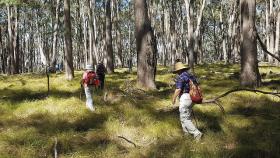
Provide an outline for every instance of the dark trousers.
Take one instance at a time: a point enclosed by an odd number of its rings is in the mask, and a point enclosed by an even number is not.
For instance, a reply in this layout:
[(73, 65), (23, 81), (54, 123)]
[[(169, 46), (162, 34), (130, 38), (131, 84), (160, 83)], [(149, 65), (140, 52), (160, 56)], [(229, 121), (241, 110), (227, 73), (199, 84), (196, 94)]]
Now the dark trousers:
[(100, 84), (99, 88), (103, 90), (104, 89), (105, 75), (106, 74), (98, 74), (98, 78), (100, 82)]

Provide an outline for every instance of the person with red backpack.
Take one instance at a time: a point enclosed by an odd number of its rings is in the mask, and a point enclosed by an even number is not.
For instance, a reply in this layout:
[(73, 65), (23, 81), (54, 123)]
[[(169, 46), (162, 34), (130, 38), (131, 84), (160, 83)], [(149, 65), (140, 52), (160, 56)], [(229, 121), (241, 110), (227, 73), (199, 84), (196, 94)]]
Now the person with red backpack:
[(202, 96), (200, 90), (197, 85), (198, 85), (196, 78), (188, 72), (186, 70), (190, 69), (181, 62), (177, 62), (175, 65), (175, 68), (173, 72), (177, 74), (176, 83), (176, 89), (173, 96), (172, 100), (173, 106), (176, 102), (176, 98), (179, 97), (180, 103), (179, 105), (180, 119), (183, 130), (186, 134), (192, 134), (198, 142), (201, 138), (203, 134), (196, 128), (191, 119), (193, 103), (201, 103), (202, 101)]
[(98, 81), (97, 76), (93, 69), (93, 66), (91, 65), (86, 65), (85, 72), (84, 71), (83, 76), (81, 82), (84, 88), (85, 93), (86, 97), (86, 105), (89, 110), (94, 111), (95, 111), (95, 107), (93, 105), (92, 92), (94, 87), (99, 86), (99, 79)]

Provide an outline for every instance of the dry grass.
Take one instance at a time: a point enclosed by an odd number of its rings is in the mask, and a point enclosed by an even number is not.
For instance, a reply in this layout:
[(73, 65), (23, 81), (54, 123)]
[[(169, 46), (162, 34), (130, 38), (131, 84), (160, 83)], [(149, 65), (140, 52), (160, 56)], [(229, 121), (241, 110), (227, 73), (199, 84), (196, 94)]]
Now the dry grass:
[[(215, 105), (198, 105), (194, 107), (198, 126), (205, 134), (203, 140), (199, 143), (194, 142), (192, 137), (183, 135), (180, 124), (177, 110), (171, 107), (170, 97), (173, 91), (170, 85), (173, 75), (169, 73), (168, 68), (159, 67), (157, 78), (158, 91), (152, 91), (145, 93), (141, 91), (136, 91), (131, 94), (126, 92), (124, 88), (128, 79), (135, 83), (136, 73), (128, 74), (125, 69), (118, 69), (116, 73), (107, 77), (106, 85), (109, 96), (107, 101), (103, 101), (103, 93), (95, 90), (94, 97), (97, 112), (91, 113), (86, 109), (84, 101), (79, 99), (80, 90), (79, 81), (82, 72), (75, 72), (76, 76), (74, 80), (70, 82), (64, 80), (64, 74), (51, 74), (51, 95), (46, 98), (46, 76), (33, 74), (17, 75), (12, 77), (0, 76), (0, 157), (52, 157), (55, 137), (58, 141), (57, 148), (60, 157), (145, 157), (278, 157), (280, 153), (280, 130), (279, 126), (280, 116), (280, 99), (270, 96), (245, 92), (234, 93), (221, 100), (227, 115), (223, 115)], [(217, 64), (199, 66), (196, 70), (198, 75), (206, 98), (210, 98), (238, 86), (238, 65), (227, 66)], [(278, 73), (280, 72), (280, 68), (263, 66), (260, 70), (264, 73), (274, 72), (265, 76), (263, 90), (280, 90)], [(127, 141), (118, 136), (124, 137), (138, 146), (136, 147)]]

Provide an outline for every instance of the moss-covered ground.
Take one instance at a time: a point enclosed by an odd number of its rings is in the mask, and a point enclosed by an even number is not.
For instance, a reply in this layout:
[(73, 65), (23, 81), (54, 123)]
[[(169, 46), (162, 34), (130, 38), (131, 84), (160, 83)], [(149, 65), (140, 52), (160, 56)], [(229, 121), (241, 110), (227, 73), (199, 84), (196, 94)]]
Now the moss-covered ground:
[[(86, 109), (84, 96), (80, 99), (80, 87), (79, 82), (82, 72), (80, 71), (75, 72), (76, 78), (72, 81), (65, 81), (64, 74), (52, 74), (50, 78), (50, 95), (46, 97), (47, 88), (45, 75), (29, 74), (10, 76), (0, 76), (0, 157), (53, 157), (55, 145), (59, 157), (83, 158), (90, 157), (127, 157), (131, 158), (146, 157), (245, 157), (280, 157), (280, 99), (270, 95), (248, 92), (241, 92), (233, 93), (221, 99), (221, 103), (225, 109), (224, 116), (217, 106), (213, 104), (195, 105), (194, 109), (197, 126), (205, 134), (201, 142), (195, 142), (192, 137), (183, 134), (179, 120), (179, 112), (171, 106), (171, 97), (173, 90), (172, 83), (174, 75), (170, 73), (169, 68), (159, 67), (156, 79), (159, 90), (144, 92), (135, 88), (136, 72), (129, 73), (124, 69), (118, 69), (113, 75), (107, 75), (106, 82), (106, 94), (95, 89), (94, 96), (94, 102), (97, 109), (94, 113)], [(213, 64), (197, 66), (196, 70), (205, 98), (212, 98), (230, 89), (238, 87), (239, 65), (227, 65)], [(260, 70), (263, 78), (263, 86), (259, 89), (267, 91), (280, 91), (280, 67), (261, 66)]]

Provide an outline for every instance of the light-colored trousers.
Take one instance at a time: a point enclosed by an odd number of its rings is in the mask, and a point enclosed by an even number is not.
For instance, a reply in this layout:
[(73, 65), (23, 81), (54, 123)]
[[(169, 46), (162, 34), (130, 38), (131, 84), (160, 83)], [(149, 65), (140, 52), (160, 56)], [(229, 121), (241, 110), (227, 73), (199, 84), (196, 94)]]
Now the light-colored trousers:
[(191, 120), (192, 114), (192, 108), (193, 106), (192, 101), (190, 97), (189, 93), (184, 93), (180, 98), (180, 103), (179, 107), (180, 117), (181, 124), (184, 132), (187, 133), (191, 134), (195, 137), (199, 134), (201, 133), (195, 126), (192, 122)]
[(93, 102), (92, 94), (93, 90), (93, 86), (86, 86), (84, 87), (86, 98), (86, 105), (88, 109), (89, 107), (89, 110), (94, 111)]

